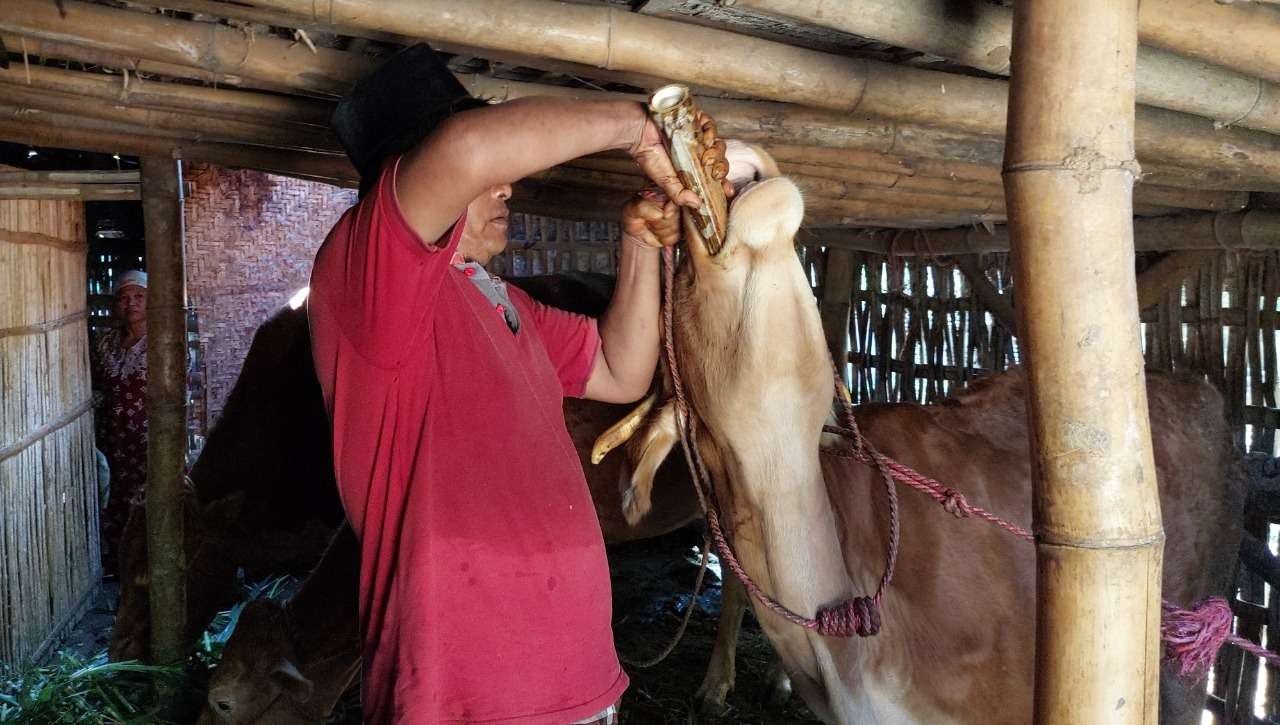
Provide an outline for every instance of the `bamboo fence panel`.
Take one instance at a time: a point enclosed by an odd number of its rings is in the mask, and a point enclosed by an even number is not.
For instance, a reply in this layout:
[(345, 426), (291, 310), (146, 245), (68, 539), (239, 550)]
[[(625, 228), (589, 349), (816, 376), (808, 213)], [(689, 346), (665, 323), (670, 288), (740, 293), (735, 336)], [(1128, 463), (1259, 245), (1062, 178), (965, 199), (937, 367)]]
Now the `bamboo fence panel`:
[(99, 581), (97, 489), (86, 320), (86, 282), (83, 204), (77, 201), (0, 200), (0, 373), (0, 659), (13, 663), (39, 658), (79, 616)]

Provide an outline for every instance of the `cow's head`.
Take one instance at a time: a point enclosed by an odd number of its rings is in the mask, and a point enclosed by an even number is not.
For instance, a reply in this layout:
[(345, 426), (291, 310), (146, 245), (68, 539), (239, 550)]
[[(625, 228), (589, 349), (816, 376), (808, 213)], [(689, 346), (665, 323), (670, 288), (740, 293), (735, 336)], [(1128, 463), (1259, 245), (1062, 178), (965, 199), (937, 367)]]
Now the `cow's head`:
[[(184, 545), (187, 564), (187, 607), (185, 641), (193, 641), (221, 607), (235, 597), (235, 566), (232, 558), (226, 555), (227, 535), (243, 504), (243, 494), (238, 492), (201, 506), (192, 488), (188, 487), (184, 493)], [(120, 600), (108, 650), (111, 660), (147, 660), (149, 655), (150, 608), (149, 601), (149, 572), (145, 507), (138, 506), (133, 509), (122, 533), (119, 558)]]
[(208, 696), (208, 712), (201, 719), (201, 723), (225, 723), (237, 725), (259, 722), (265, 712), (283, 698), (296, 703), (305, 703), (312, 695), (313, 683), (299, 671), (297, 655), (286, 611), (276, 603), (266, 600), (254, 600), (245, 606), (236, 625), (236, 630), (223, 653), (221, 662), (211, 678)]
[[(695, 235), (686, 234), (687, 252), (675, 276), (673, 334), (678, 368), (689, 403), (700, 422), (698, 444), (715, 479), (729, 479), (751, 488), (753, 479), (762, 482), (790, 450), (815, 450), (834, 390), (830, 361), (810, 284), (794, 250), (794, 238), (804, 215), (803, 199), (794, 183), (779, 175), (775, 162), (762, 150), (756, 149), (760, 174), (737, 194), (730, 206), (726, 243), (712, 256)], [(623, 502), (628, 518), (635, 522), (648, 511), (654, 471), (677, 441), (675, 401), (669, 400), (647, 416), (647, 425), (630, 439), (629, 455), (636, 464)], [(615, 446), (625, 435), (610, 441)]]

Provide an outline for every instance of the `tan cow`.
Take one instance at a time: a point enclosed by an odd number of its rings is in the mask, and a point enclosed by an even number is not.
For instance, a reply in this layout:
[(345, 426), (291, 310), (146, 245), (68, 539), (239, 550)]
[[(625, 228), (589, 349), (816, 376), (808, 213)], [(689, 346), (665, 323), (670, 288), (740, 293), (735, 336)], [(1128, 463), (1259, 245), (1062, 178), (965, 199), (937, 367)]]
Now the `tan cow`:
[[(765, 179), (742, 192), (731, 205), (727, 245), (714, 258), (693, 240), (674, 287), (676, 317), (674, 335), (680, 373), (698, 421), (697, 446), (706, 460), (736, 555), (756, 584), (791, 609), (805, 616), (854, 596), (871, 596), (884, 569), (887, 535), (886, 499), (878, 472), (844, 458), (819, 453), (823, 427), (832, 408), (834, 378), (815, 301), (792, 244), (804, 210), (798, 189), (762, 157)], [(881, 633), (869, 638), (826, 637), (791, 623), (753, 601), (757, 617), (807, 704), (825, 721), (843, 723), (1027, 723), (1032, 721), (1035, 585), (1033, 547), (980, 520), (958, 520), (919, 493), (901, 493), (902, 544), (895, 577), (884, 602)], [(1201, 381), (1150, 374), (1148, 392), (1167, 539), (1164, 576), (1165, 596), (1184, 604), (1223, 591), (1239, 543), (1240, 482), (1227, 474), (1233, 457), (1218, 394)], [(864, 433), (880, 451), (964, 491), (971, 501), (1029, 527), (1031, 484), (1023, 378), (1016, 372), (993, 377), (939, 406), (887, 405), (859, 407), (857, 414)], [(675, 441), (674, 410), (670, 403), (653, 415), (650, 427), (629, 446), (640, 473), (668, 454)], [(1195, 722), (1204, 690), (1166, 679), (1161, 691), (1165, 722)], [(627, 499), (632, 519), (645, 512), (652, 481), (639, 474)]]

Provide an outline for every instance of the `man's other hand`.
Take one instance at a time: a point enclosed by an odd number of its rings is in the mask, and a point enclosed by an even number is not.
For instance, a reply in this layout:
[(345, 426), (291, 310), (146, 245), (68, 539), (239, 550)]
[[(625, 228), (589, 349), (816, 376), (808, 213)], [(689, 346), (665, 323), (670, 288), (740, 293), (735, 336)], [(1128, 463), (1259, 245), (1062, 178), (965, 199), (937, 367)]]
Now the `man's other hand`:
[(673, 246), (680, 238), (680, 214), (679, 207), (662, 193), (653, 191), (644, 191), (632, 198), (623, 208), (622, 219), (623, 240), (647, 248), (659, 248)]

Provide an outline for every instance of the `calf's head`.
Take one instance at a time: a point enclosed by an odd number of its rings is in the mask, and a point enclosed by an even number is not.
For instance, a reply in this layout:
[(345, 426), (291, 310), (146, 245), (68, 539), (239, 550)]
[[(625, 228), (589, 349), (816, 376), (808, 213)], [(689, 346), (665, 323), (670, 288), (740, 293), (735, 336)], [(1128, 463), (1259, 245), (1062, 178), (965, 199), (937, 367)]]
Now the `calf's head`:
[(298, 660), (286, 611), (276, 603), (265, 600), (255, 600), (246, 605), (239, 618), (234, 635), (228, 642), (220, 664), (211, 678), (208, 696), (208, 714), (200, 721), (238, 725), (260, 722), (264, 713), (282, 698), (304, 704), (311, 696), (314, 684), (300, 672), (296, 664)]

